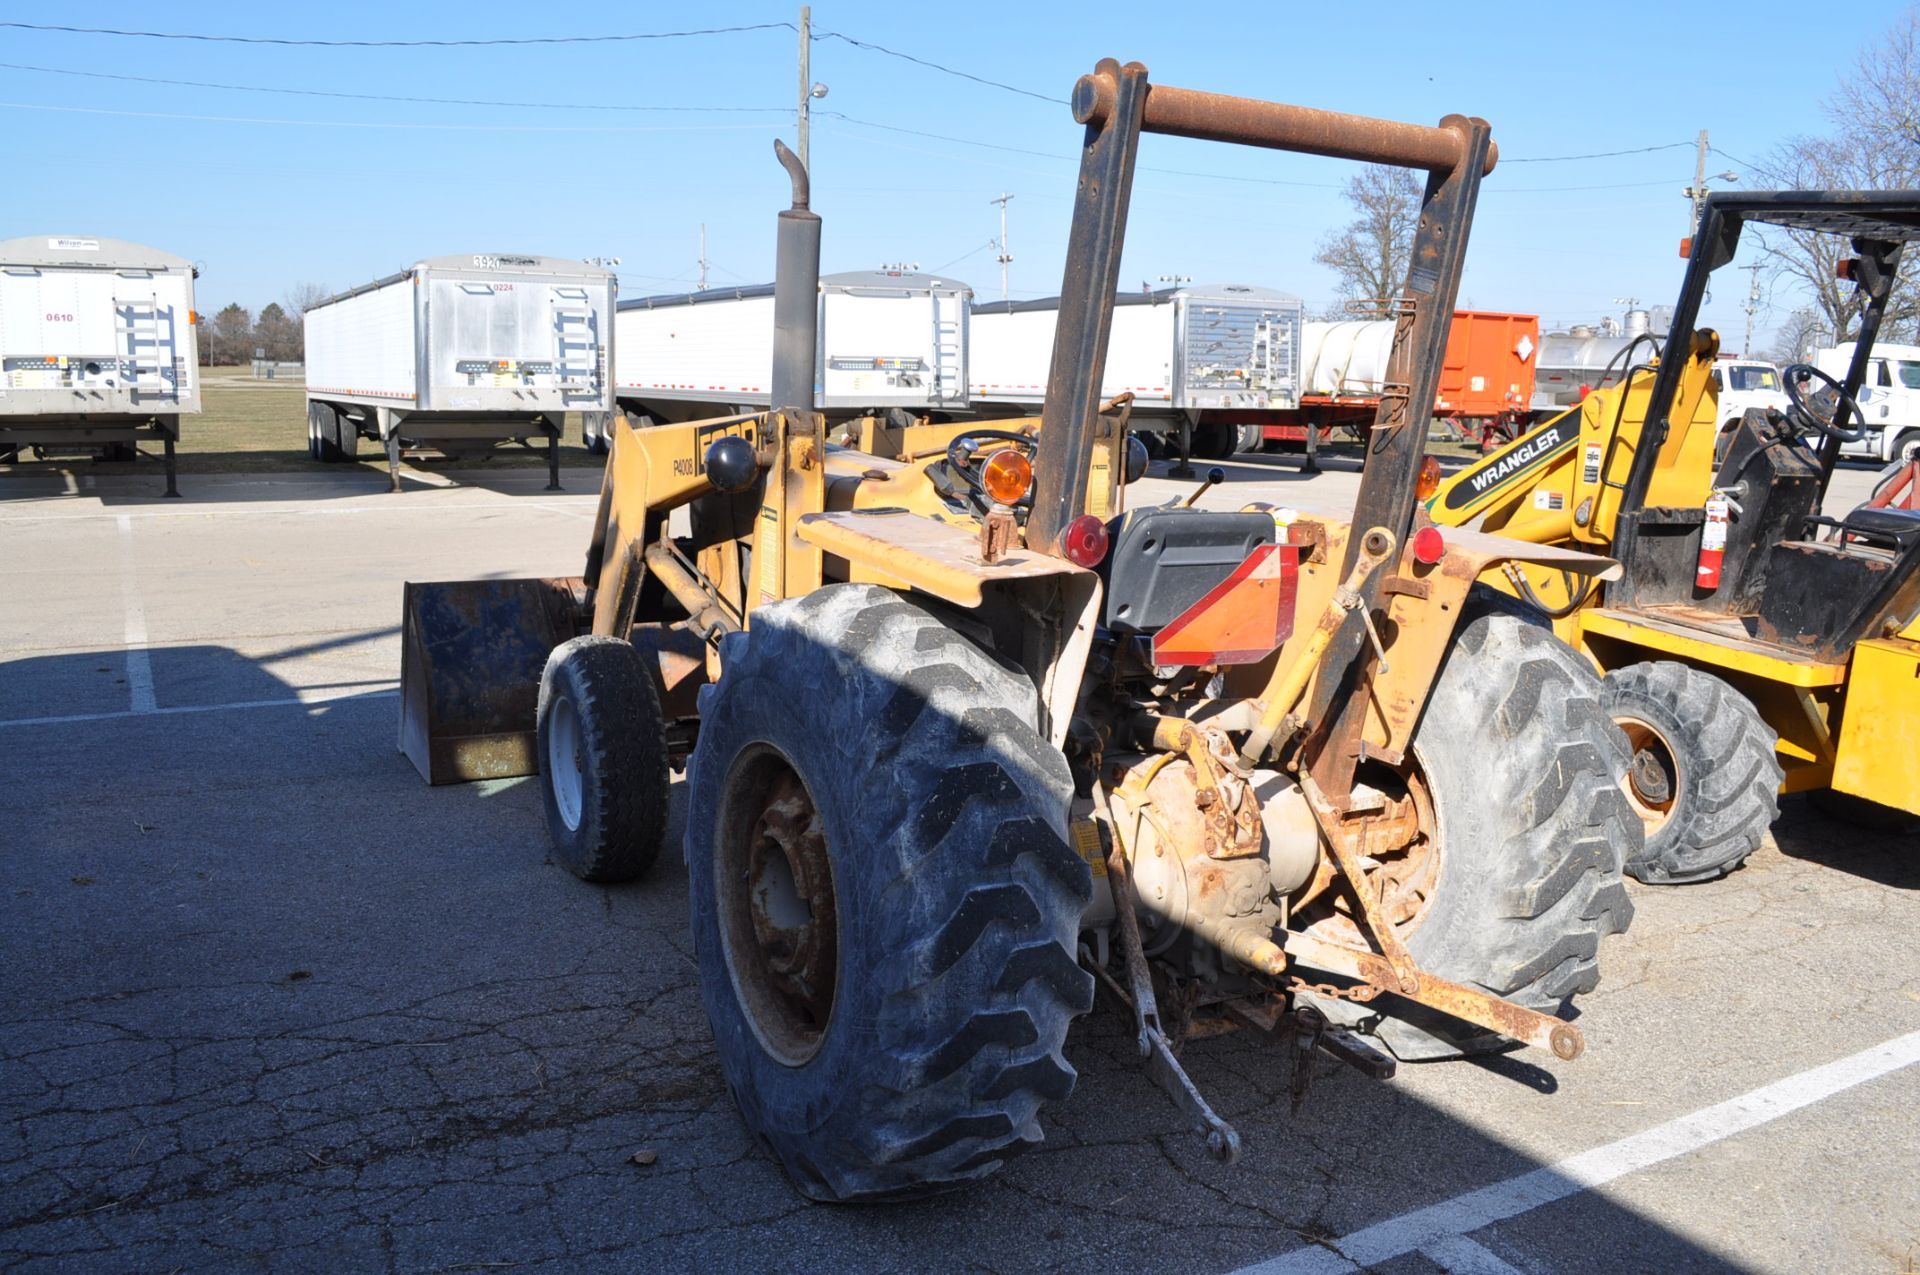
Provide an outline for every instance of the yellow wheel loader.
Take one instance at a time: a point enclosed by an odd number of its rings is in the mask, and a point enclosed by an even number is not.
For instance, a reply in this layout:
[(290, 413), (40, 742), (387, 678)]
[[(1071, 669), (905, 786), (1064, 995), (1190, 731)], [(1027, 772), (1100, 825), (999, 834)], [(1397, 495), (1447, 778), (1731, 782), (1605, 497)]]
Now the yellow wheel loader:
[[(1608, 707), (1635, 750), (1626, 791), (1647, 827), (1644, 850), (1627, 869), (1644, 882), (1686, 882), (1716, 878), (1752, 854), (1776, 815), (1779, 792), (1808, 791), (1837, 814), (1891, 820), (1920, 811), (1920, 511), (1866, 504), (1836, 519), (1820, 515), (1841, 442), (1860, 438), (1859, 393), (1904, 247), (1920, 234), (1920, 191), (1719, 194), (1709, 198), (1664, 346), (1649, 337), (1643, 363), (1628, 346), (1622, 379), (1442, 482), (1426, 504), (1435, 522), (1614, 556), (1624, 569), (1617, 580), (1514, 560), (1488, 578), (1533, 606), (1604, 673)], [(1842, 382), (1804, 363), (1786, 368), (1787, 410), (1751, 409), (1731, 429), (1721, 429), (1713, 371), (1720, 340), (1696, 321), (1712, 272), (1731, 261), (1749, 225), (1838, 237), (1842, 269), (1858, 290), (1864, 309), (1850, 369)]]
[[(433, 783), (539, 772), (556, 859), (588, 881), (639, 875), (662, 850), (670, 769), (685, 767), (685, 855), (702, 994), (730, 1092), (802, 1191), (823, 1201), (895, 1198), (976, 1179), (1041, 1139), (1040, 1109), (1073, 1088), (1066, 1033), (1104, 983), (1131, 1013), (1144, 1066), (1223, 1161), (1241, 1144), (1176, 1060), (1177, 1045), (1202, 1017), (1274, 1037), (1276, 1065), (1298, 1069), (1323, 1049), (1381, 1077), (1396, 1061), (1523, 1044), (1572, 1060), (1584, 1049), (1570, 999), (1596, 985), (1599, 941), (1629, 923), (1621, 864), (1640, 850), (1641, 826), (1622, 793), (1626, 740), (1600, 709), (1598, 677), (1548, 631), (1489, 602), (1477, 579), (1510, 559), (1598, 577), (1616, 570), (1601, 556), (1463, 531), (1443, 535), (1416, 515), (1425, 423), (1408, 406), (1433, 401), (1478, 186), (1496, 157), (1486, 122), (1454, 115), (1429, 128), (1150, 85), (1144, 67), (1104, 60), (1073, 91), (1084, 151), (1045, 408), (1039, 419), (864, 439), (876, 452), (842, 446), (812, 408), (819, 231), (799, 164), (781, 147), (795, 194), (779, 225), (773, 411), (637, 430), (617, 422), (585, 569), (578, 579), (413, 584), (406, 597), (402, 746)], [(1126, 505), (1145, 450), (1098, 401), (1137, 147), (1149, 131), (1411, 167), (1427, 174), (1424, 208), (1384, 400), (1353, 511)]]

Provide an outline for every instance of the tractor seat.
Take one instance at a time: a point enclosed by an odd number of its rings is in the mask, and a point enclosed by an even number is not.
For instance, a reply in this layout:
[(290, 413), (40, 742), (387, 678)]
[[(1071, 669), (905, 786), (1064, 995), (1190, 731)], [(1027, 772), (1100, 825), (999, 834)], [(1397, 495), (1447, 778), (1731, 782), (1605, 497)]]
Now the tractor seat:
[(1844, 538), (1856, 537), (1883, 543), (1903, 552), (1920, 543), (1920, 510), (1862, 506), (1850, 512), (1837, 525)]

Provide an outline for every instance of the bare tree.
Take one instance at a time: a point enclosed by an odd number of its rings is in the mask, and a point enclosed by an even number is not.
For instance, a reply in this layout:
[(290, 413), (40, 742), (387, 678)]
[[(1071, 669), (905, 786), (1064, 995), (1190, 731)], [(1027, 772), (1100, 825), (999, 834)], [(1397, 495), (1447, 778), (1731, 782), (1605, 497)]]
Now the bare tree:
[(253, 322), (250, 312), (236, 303), (229, 303), (214, 316), (207, 343), (209, 362), (216, 364), (239, 364), (250, 358), (253, 347)]
[[(1822, 106), (1832, 131), (1823, 137), (1798, 137), (1782, 144), (1759, 169), (1773, 184), (1782, 189), (1890, 190), (1920, 186), (1920, 7), (1915, 7), (1843, 73), (1838, 91)], [(1778, 273), (1803, 284), (1834, 340), (1844, 342), (1856, 337), (1863, 307), (1852, 283), (1837, 277), (1837, 265), (1853, 251), (1843, 238), (1800, 231), (1770, 230), (1766, 235), (1767, 251)], [(1881, 331), (1882, 339), (1898, 339), (1920, 328), (1920, 263), (1910, 254), (1901, 271)]]
[(1794, 310), (1773, 334), (1767, 357), (1772, 361), (1782, 365), (1810, 360), (1814, 350), (1825, 345), (1830, 338), (1830, 330), (1820, 312), (1811, 306), (1804, 306)]
[(283, 308), (289, 314), (298, 318), (320, 301), (331, 295), (331, 291), (324, 285), (312, 282), (300, 282), (288, 288), (282, 299)]
[(1380, 302), (1397, 296), (1407, 275), (1423, 192), (1407, 169), (1369, 164), (1347, 183), (1345, 197), (1357, 215), (1346, 227), (1323, 238), (1313, 260), (1332, 269), (1338, 278), (1338, 293), (1343, 302)]

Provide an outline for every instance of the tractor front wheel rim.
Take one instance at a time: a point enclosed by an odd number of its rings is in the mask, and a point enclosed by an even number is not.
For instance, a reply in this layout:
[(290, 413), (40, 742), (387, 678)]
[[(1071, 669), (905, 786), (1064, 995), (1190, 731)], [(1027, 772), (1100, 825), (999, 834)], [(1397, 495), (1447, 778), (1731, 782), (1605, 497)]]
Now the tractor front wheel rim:
[(768, 746), (744, 755), (735, 765), (721, 809), (715, 859), (715, 885), (726, 963), (737, 997), (756, 1036), (771, 1057), (788, 1066), (801, 1066), (818, 1053), (834, 1008), (839, 962), (838, 901), (822, 817), (807, 787), (787, 758)]
[(1649, 723), (1633, 718), (1618, 718), (1617, 723), (1628, 738), (1630, 761), (1623, 786), (1630, 803), (1641, 819), (1649, 836), (1663, 827), (1671, 817), (1677, 801), (1682, 777), (1676, 754), (1660, 731)]
[(561, 820), (570, 831), (580, 827), (584, 802), (583, 750), (579, 715), (570, 698), (561, 695), (553, 702), (549, 716), (546, 767), (548, 779)]

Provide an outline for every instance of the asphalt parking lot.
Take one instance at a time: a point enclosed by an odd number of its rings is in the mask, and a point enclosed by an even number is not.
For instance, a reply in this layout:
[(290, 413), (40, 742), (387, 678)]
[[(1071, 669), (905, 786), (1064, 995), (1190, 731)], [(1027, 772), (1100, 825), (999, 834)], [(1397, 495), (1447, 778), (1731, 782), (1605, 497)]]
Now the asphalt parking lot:
[[(554, 495), (538, 470), (466, 473), (392, 497), (369, 466), (345, 472), (183, 478), (187, 500), (163, 501), (150, 475), (84, 482), (22, 473), (0, 479), (0, 899), (0, 1265), (24, 1271), (1169, 1270), (1488, 1275), (1618, 1271), (1913, 1272), (1920, 1263), (1920, 956), (1920, 843), (1827, 821), (1795, 798), (1751, 864), (1720, 883), (1633, 891), (1637, 920), (1603, 951), (1601, 987), (1581, 1004), (1589, 1052), (1574, 1064), (1531, 1053), (1408, 1068), (1384, 1085), (1323, 1061), (1303, 1113), (1290, 1115), (1289, 1072), (1278, 1052), (1237, 1034), (1190, 1043), (1188, 1069), (1247, 1144), (1239, 1166), (1219, 1167), (1137, 1066), (1129, 1023), (1103, 998), (1069, 1046), (1079, 1086), (1045, 1115), (1047, 1144), (977, 1187), (908, 1206), (833, 1209), (805, 1203), (740, 1126), (713, 1059), (687, 935), (685, 870), (671, 855), (632, 886), (590, 888), (549, 863), (536, 780), (429, 789), (395, 748), (401, 581), (578, 572), (598, 475), (570, 470)], [(1240, 463), (1208, 503), (1352, 495), (1351, 471), (1304, 480), (1287, 460)], [(1871, 473), (1846, 469), (1830, 503), (1857, 504)]]

